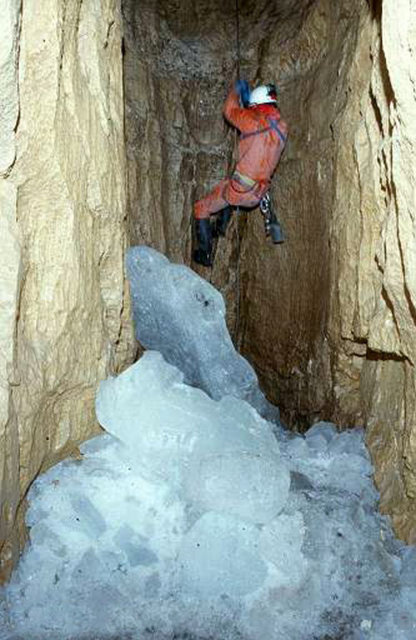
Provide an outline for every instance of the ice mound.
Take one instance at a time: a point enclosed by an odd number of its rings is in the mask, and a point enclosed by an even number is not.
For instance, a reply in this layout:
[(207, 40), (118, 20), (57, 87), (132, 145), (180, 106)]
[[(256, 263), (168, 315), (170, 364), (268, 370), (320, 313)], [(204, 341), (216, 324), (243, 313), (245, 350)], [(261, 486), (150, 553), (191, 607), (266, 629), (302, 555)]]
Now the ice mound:
[(248, 523), (215, 513), (210, 512), (203, 515), (194, 525), (184, 537), (179, 554), (179, 562), (181, 570), (180, 581), (183, 589), (193, 595), (198, 594), (203, 597), (219, 597), (242, 596), (255, 590), (262, 586), (267, 576), (267, 567), (259, 551), (259, 529)]
[[(269, 425), (244, 401), (227, 397), (216, 403), (202, 392), (184, 384), (182, 374), (153, 352), (147, 352), (134, 367), (102, 384), (97, 400), (97, 413), (115, 435), (102, 435), (81, 446), (82, 461), (64, 461), (36, 480), (30, 491), (27, 518), (31, 540), (6, 590), (0, 591), (0, 640), (63, 640), (116, 638), (134, 640), (341, 640), (416, 640), (416, 551), (394, 539), (387, 519), (380, 516), (362, 431), (338, 432), (334, 425), (319, 422), (304, 437), (279, 430), (279, 443)], [(290, 489), (281, 488), (281, 480), (275, 479), (283, 469), (290, 471)], [(346, 474), (351, 459), (353, 471)]]
[(126, 261), (131, 293), (136, 337), (146, 349), (158, 350), (167, 361), (180, 369), (184, 374), (186, 383), (204, 390), (211, 397), (216, 400), (228, 395), (246, 400), (265, 418), (279, 422), (279, 410), (268, 402), (259, 388), (256, 373), (247, 361), (235, 350), (226, 326), (224, 301), (220, 293), (211, 285), (186, 266), (171, 263), (164, 255), (146, 246), (137, 246), (129, 249)]
[(97, 398), (96, 409), (101, 426), (128, 446), (139, 464), (143, 474), (148, 480), (167, 482), (184, 500), (205, 511), (214, 510), (245, 518), (254, 523), (266, 523), (281, 511), (288, 497), (290, 478), (286, 465), (280, 461), (279, 446), (270, 426), (247, 404), (231, 397), (215, 402), (204, 393), (183, 383), (183, 374), (166, 362), (158, 352), (147, 351), (138, 362), (116, 378), (111, 378), (101, 383)]
[(275, 415), (262, 395), (251, 367), (235, 352), (225, 326), (223, 300), (216, 291), (187, 268), (171, 264), (157, 252), (143, 247), (130, 250), (128, 261), (138, 337), (147, 346), (159, 348), (163, 354), (151, 350), (124, 373), (101, 383), (96, 402), (97, 417), (108, 432), (81, 446), (82, 461), (64, 461), (36, 480), (29, 491), (27, 519), (31, 539), (6, 589), (0, 589), (0, 640), (379, 640), (416, 640), (416, 550), (395, 540), (388, 520), (378, 513), (378, 495), (371, 480), (373, 471), (361, 429), (339, 432), (333, 423), (318, 422), (303, 436), (293, 434), (265, 420), (255, 410)]

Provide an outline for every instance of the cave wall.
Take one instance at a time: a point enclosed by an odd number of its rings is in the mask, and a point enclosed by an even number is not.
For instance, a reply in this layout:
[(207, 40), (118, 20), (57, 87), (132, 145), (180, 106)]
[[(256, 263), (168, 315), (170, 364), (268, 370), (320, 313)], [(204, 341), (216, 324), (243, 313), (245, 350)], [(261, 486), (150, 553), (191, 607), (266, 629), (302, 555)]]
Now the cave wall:
[(414, 368), (416, 343), (415, 285), (416, 233), (415, 210), (416, 199), (415, 162), (415, 60), (416, 8), (407, 0), (397, 3), (385, 0), (370, 4), (370, 14), (364, 17), (348, 82), (351, 97), (343, 117), (337, 124), (339, 140), (349, 137), (350, 144), (339, 144), (337, 156), (337, 182), (330, 236), (333, 249), (331, 257), (331, 308), (329, 330), (333, 356), (332, 372), (336, 414), (348, 423), (359, 415), (367, 428), (367, 439), (376, 467), (376, 481), (381, 493), (381, 509), (391, 515), (398, 536), (416, 544), (416, 381)]
[[(271, 3), (240, 1), (241, 74), (253, 84), (276, 81), (280, 88), (279, 106), (289, 124), (290, 138), (273, 182), (272, 197), (287, 237), (286, 244), (274, 246), (265, 238), (263, 220), (258, 210), (235, 216), (226, 238), (218, 241), (213, 270), (194, 267), (226, 296), (228, 326), (243, 354), (253, 363), (271, 400), (280, 405), (285, 422), (300, 429), (318, 417), (331, 417), (335, 409), (328, 330), (331, 280), (331, 250), (329, 237), (335, 196), (336, 162), (339, 142), (334, 126), (347, 109), (350, 93), (345, 89), (362, 25), (361, 17), (370, 14), (365, 0), (355, 0), (346, 7), (328, 0)], [(132, 243), (145, 242), (166, 253), (172, 259), (190, 264), (192, 203), (222, 177), (231, 167), (235, 135), (222, 116), (222, 105), (236, 74), (236, 41), (235, 2), (214, 0), (200, 5), (193, 2), (136, 2), (127, 0), (123, 3), (125, 24), (125, 50), (126, 130), (130, 233)]]
[[(236, 78), (236, 29), (234, 0), (210, 0), (202, 4), (189, 0), (179, 3), (168, 0), (161, 2), (125, 0), (123, 7), (125, 26), (125, 65), (126, 131), (128, 183), (128, 208), (131, 243), (146, 243), (165, 253), (172, 259), (191, 264), (191, 219), (193, 202), (229, 172), (231, 167), (236, 133), (224, 122), (222, 108), (229, 89)], [(228, 325), (231, 333), (247, 357), (252, 360), (267, 387), (267, 370), (262, 377), (264, 365), (264, 324), (256, 334), (253, 326), (247, 331), (246, 320), (252, 313), (245, 290), (248, 283), (263, 279), (262, 292), (255, 291), (254, 308), (263, 308), (275, 272), (277, 251), (265, 241), (261, 214), (257, 211), (233, 220), (226, 239), (218, 241), (214, 268), (208, 271), (193, 264), (194, 268), (222, 292), (226, 300)], [(294, 39), (308, 13), (312, 1), (271, 3), (266, 0), (244, 0), (240, 2), (241, 74), (253, 83), (273, 80), (282, 81), (282, 108), (287, 110), (289, 125), (293, 119), (290, 99), (284, 96), (291, 79), (276, 71), (276, 52), (285, 47), (290, 36)], [(266, 258), (260, 265), (268, 264), (265, 271), (251, 270), (254, 255), (264, 250)], [(253, 345), (260, 332), (262, 337), (259, 347), (260, 357), (256, 358)], [(274, 64), (263, 73), (267, 50)], [(276, 382), (268, 388), (271, 398), (276, 401)], [(286, 345), (286, 335), (274, 351)], [(251, 216), (257, 233), (248, 223)], [(268, 48), (271, 33), (273, 45)], [(252, 241), (257, 234), (257, 247)], [(286, 288), (291, 290), (292, 278)], [(282, 165), (289, 159), (286, 153)], [(247, 336), (253, 340), (246, 345)], [(272, 296), (274, 306), (276, 291)]]
[(120, 10), (115, 0), (87, 2), (46, 0), (40, 5), (33, 0), (1, 0), (0, 5), (0, 256), (0, 579), (6, 577), (19, 552), (24, 496), (35, 475), (74, 450), (78, 443), (97, 431), (93, 400), (97, 382), (129, 360), (133, 347), (123, 271), (123, 257), (126, 244), (126, 199)]
[[(234, 4), (228, 0), (224, 3), (224, 15), (220, 13), (218, 0), (196, 3), (190, 0), (179, 3), (168, 0), (158, 3), (148, 0), (138, 3), (133, 0), (123, 2), (124, 25), (127, 171), (128, 191), (127, 209), (131, 244), (146, 243), (164, 253), (171, 259), (189, 264), (191, 256), (191, 213), (194, 200), (223, 176), (229, 167), (232, 133), (221, 118), (222, 104), (232, 78), (234, 58), (224, 43), (235, 37), (231, 30), (234, 13)], [(226, 296), (229, 316), (235, 316), (235, 298), (232, 294), (233, 288), (235, 259), (231, 258), (226, 248), (227, 260), (220, 260), (221, 279), (213, 279)]]
[(336, 3), (326, 0), (309, 3), (300, 19), (276, 24), (263, 45), (257, 77), (264, 81), (276, 75), (281, 89), (280, 107), (290, 126), (289, 143), (272, 185), (272, 198), (287, 238), (283, 245), (274, 246), (264, 240), (262, 221), (259, 216), (248, 216), (241, 251), (241, 318), (239, 339), (242, 352), (252, 360), (268, 394), (281, 408), (284, 422), (297, 429), (303, 429), (316, 419), (332, 418), (334, 408), (331, 364), (332, 352), (328, 334), (331, 273), (331, 248), (329, 236), (337, 178), (336, 158), (339, 141), (334, 125), (347, 109), (349, 97), (347, 79), (356, 49), (362, 12), (368, 12), (364, 2)]
[(242, 268), (242, 349), (255, 364), (269, 395), (279, 403), (288, 422), (300, 426), (317, 418), (328, 418), (347, 428), (362, 423), (367, 429), (367, 440), (375, 465), (381, 510), (390, 515), (398, 535), (409, 542), (416, 543), (416, 397), (415, 357), (416, 333), (415, 292), (416, 231), (415, 128), (415, 58), (416, 10), (410, 1), (404, 0), (398, 5), (390, 0), (367, 2), (358, 0), (347, 5), (320, 1), (311, 6), (300, 29), (284, 41), (277, 31), (261, 58), (262, 77), (279, 68), (285, 91), (282, 96), (282, 109), (292, 117), (292, 133), (288, 151), (276, 177), (272, 191), (289, 238), (277, 261), (263, 252), (260, 226), (255, 218), (249, 220), (249, 233), (245, 240), (246, 266)]

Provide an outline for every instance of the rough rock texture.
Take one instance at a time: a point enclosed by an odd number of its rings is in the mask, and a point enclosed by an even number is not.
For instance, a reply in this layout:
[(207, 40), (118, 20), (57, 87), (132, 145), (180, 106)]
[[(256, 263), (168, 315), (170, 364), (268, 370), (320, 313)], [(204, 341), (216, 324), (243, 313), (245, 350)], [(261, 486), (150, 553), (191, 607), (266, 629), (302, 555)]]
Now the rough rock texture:
[[(325, 328), (328, 319), (330, 288), (330, 249), (328, 240), (335, 187), (335, 157), (337, 149), (332, 123), (344, 112), (350, 94), (344, 90), (356, 45), (361, 12), (368, 13), (367, 3), (356, 0), (346, 8), (329, 0), (274, 3), (241, 1), (241, 73), (253, 83), (276, 80), (281, 88), (281, 109), (290, 126), (290, 141), (277, 172), (271, 193), (289, 241), (277, 248), (265, 239), (262, 216), (256, 211), (241, 214), (228, 231), (227, 238), (218, 242), (213, 272), (200, 269), (226, 297), (229, 328), (244, 355), (252, 361), (270, 398), (281, 406), (284, 418), (290, 423), (308, 422), (315, 417), (330, 417), (333, 407), (330, 349)], [(193, 201), (214, 183), (230, 168), (234, 135), (221, 116), (222, 105), (229, 86), (235, 76), (235, 3), (212, 0), (208, 4), (182, 3), (178, 6), (167, 0), (159, 4), (124, 2), (126, 50), (125, 71), (130, 233), (132, 242), (149, 243), (175, 260), (189, 262), (191, 238), (190, 219)]]
[[(200, 269), (226, 295), (229, 327), (244, 355), (252, 361), (271, 399), (279, 404), (288, 423), (308, 422), (315, 416), (330, 417), (333, 406), (329, 346), (325, 327), (328, 319), (330, 286), (330, 249), (328, 240), (335, 187), (335, 158), (337, 147), (332, 124), (344, 112), (350, 94), (344, 90), (357, 41), (361, 12), (369, 14), (367, 3), (356, 0), (347, 7), (329, 0), (276, 3), (241, 1), (241, 73), (253, 83), (276, 80), (281, 88), (281, 109), (290, 126), (290, 141), (277, 172), (272, 194), (289, 241), (277, 248), (264, 238), (263, 221), (258, 211), (242, 214), (232, 225), (225, 240), (219, 240), (213, 272)], [(159, 4), (124, 2), (126, 26), (126, 123), (128, 158), (130, 227), (132, 242), (147, 242), (174, 259), (190, 261), (190, 218), (193, 201), (224, 174), (230, 165), (234, 134), (222, 119), (221, 110), (229, 85), (235, 76), (235, 3), (212, 0), (208, 4), (181, 3), (179, 7), (167, 0)]]
[(18, 117), (17, 64), (20, 0), (0, 0), (0, 13), (2, 17), (0, 21), (0, 547), (1, 551), (0, 582), (17, 556), (19, 543), (18, 527), (14, 527), (20, 497), (19, 492), (19, 449), (16, 413), (12, 404), (11, 389), (14, 377), (13, 366), (15, 355), (15, 336), (18, 305), (21, 264), (21, 257), (16, 220), (16, 207), (17, 193), (16, 186), (7, 179), (15, 159), (16, 150), (15, 139), (15, 129)]
[(300, 429), (318, 417), (331, 417), (333, 409), (331, 371), (331, 347), (328, 342), (327, 326), (330, 301), (331, 253), (329, 234), (335, 194), (337, 141), (333, 126), (345, 111), (349, 98), (347, 79), (356, 45), (363, 2), (341, 3), (322, 0), (309, 4), (308, 11), (293, 17), (289, 23), (278, 23), (263, 48), (260, 64), (262, 80), (276, 76), (281, 88), (281, 108), (289, 123), (290, 131), (289, 143), (273, 183), (272, 197), (287, 236), (286, 243), (277, 247), (265, 242), (261, 219), (257, 216), (248, 216), (241, 245), (241, 313), (239, 341), (244, 354), (249, 354), (268, 393), (281, 407), (283, 419)]
[[(276, 80), (281, 87), (281, 109), (290, 126), (290, 140), (274, 181), (272, 195), (288, 239), (285, 245), (274, 247), (265, 241), (261, 216), (256, 212), (241, 215), (218, 245), (215, 266), (212, 272), (201, 270), (226, 296), (230, 329), (243, 354), (252, 362), (270, 398), (281, 406), (283, 419), (300, 429), (318, 417), (335, 419), (342, 425), (365, 424), (377, 471), (382, 509), (392, 514), (397, 532), (409, 540), (416, 540), (416, 458), (415, 302), (414, 143), (415, 136), (414, 63), (415, 9), (410, 0), (334, 2), (327, 0), (276, 3), (241, 1), (242, 73), (252, 82)], [(235, 68), (235, 42), (234, 1), (136, 3), (124, 1), (126, 58), (125, 63), (130, 234), (133, 242), (147, 242), (176, 260), (190, 262), (190, 217), (192, 202), (218, 179), (230, 165), (234, 136), (221, 119), (221, 107)]]
[[(148, 243), (172, 259), (189, 263), (191, 254), (191, 214), (193, 202), (207, 191), (228, 172), (231, 166), (235, 134), (222, 118), (222, 107), (229, 88), (236, 78), (235, 0), (196, 2), (189, 0), (180, 3), (168, 0), (162, 2), (125, 0), (123, 7), (125, 22), (125, 61), (126, 131), (128, 179), (128, 207), (131, 243)], [(294, 3), (290, 0), (273, 4), (265, 0), (242, 0), (241, 5), (242, 72), (251, 80), (258, 79), (260, 61), (265, 43), (271, 32), (285, 20), (295, 23), (290, 30), (296, 29), (310, 0)], [(227, 240), (218, 242), (215, 268), (207, 277), (226, 297), (229, 328), (237, 337), (240, 315), (238, 238), (243, 232), (244, 220), (237, 226), (233, 221)], [(257, 222), (261, 226), (260, 214), (256, 213)], [(200, 273), (207, 275), (203, 268)]]
[(340, 141), (348, 134), (351, 142), (340, 147), (337, 159), (337, 193), (331, 229), (332, 255), (331, 318), (330, 333), (334, 346), (333, 380), (337, 410), (343, 416), (352, 417), (361, 411), (368, 430), (367, 439), (376, 464), (376, 480), (381, 492), (381, 509), (392, 515), (397, 534), (416, 544), (416, 379), (414, 366), (416, 357), (416, 292), (414, 275), (416, 263), (416, 224), (415, 217), (416, 189), (416, 141), (415, 62), (416, 7), (410, 0), (395, 2), (385, 0), (373, 5), (371, 15), (364, 19), (349, 79), (352, 97), (339, 128)]
[[(223, 44), (234, 37), (231, 28), (234, 5), (229, 0), (224, 7), (225, 18), (220, 20), (218, 0), (196, 3), (191, 0), (179, 3), (167, 1), (155, 3), (151, 0), (140, 2), (123, 2), (125, 25), (125, 55), (126, 129), (128, 184), (128, 207), (131, 243), (145, 243), (165, 253), (171, 259), (189, 262), (191, 253), (191, 213), (193, 200), (223, 176), (229, 164), (231, 133), (220, 116), (222, 102), (230, 82), (234, 61), (233, 53)], [(233, 288), (233, 263), (222, 260), (221, 264), (223, 268), (222, 289)], [(227, 311), (232, 317), (235, 312), (235, 300), (232, 295), (227, 298)]]
[(97, 429), (93, 404), (96, 382), (128, 360), (133, 350), (123, 271), (125, 232), (125, 171), (120, 14), (116, 0), (89, 3), (46, 0), (42, 5), (30, 0), (22, 4), (14, 0), (2, 0), (0, 35), (0, 210), (0, 451), (1, 506), (0, 545), (2, 549), (0, 576), (6, 576), (19, 548), (16, 533), (18, 507), (35, 475), (75, 449), (76, 445)]

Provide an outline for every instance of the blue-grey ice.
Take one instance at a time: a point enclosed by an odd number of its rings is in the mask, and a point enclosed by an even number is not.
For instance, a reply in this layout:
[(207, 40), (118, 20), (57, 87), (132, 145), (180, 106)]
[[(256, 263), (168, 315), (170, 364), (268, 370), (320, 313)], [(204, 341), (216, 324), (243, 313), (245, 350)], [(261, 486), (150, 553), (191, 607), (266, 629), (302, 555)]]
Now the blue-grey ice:
[(160, 353), (148, 350), (140, 360), (117, 378), (110, 378), (101, 384), (96, 403), (97, 417), (104, 428), (127, 445), (140, 466), (143, 476), (154, 482), (166, 482), (186, 502), (203, 510), (215, 509), (259, 524), (267, 522), (281, 511), (288, 497), (290, 482), (289, 471), (280, 456), (278, 443), (269, 423), (262, 419), (249, 404), (227, 396), (216, 402), (200, 390), (184, 384), (182, 373), (164, 360)]
[(133, 310), (136, 338), (145, 348), (159, 351), (168, 362), (178, 367), (184, 374), (186, 383), (201, 389), (216, 400), (228, 395), (246, 400), (262, 415), (268, 419), (278, 421), (279, 417), (278, 409), (269, 403), (260, 389), (255, 371), (249, 363), (235, 350), (225, 322), (225, 305), (221, 294), (209, 283), (186, 266), (172, 263), (162, 254), (147, 246), (136, 246), (129, 249), (126, 260)]
[[(341, 432), (330, 422), (315, 423), (303, 437), (269, 424), (239, 393), (207, 394), (186, 373), (188, 354), (186, 345), (176, 346), (177, 356), (184, 355), (183, 370), (168, 362), (158, 351), (150, 350), (121, 375), (103, 381), (97, 394), (96, 413), (106, 432), (81, 446), (82, 461), (66, 460), (38, 478), (29, 491), (27, 521), (31, 538), (8, 586), (0, 592), (0, 640), (265, 640), (416, 640), (416, 550), (395, 539), (388, 519), (380, 515), (372, 477), (373, 471), (362, 428)], [(184, 314), (180, 297), (170, 309), (172, 325), (180, 326)], [(161, 306), (157, 303), (147, 311), (157, 324)], [(197, 275), (188, 281), (191, 299), (199, 285)], [(234, 357), (227, 356), (220, 365), (234, 372)], [(186, 341), (186, 333), (176, 332), (176, 339)]]

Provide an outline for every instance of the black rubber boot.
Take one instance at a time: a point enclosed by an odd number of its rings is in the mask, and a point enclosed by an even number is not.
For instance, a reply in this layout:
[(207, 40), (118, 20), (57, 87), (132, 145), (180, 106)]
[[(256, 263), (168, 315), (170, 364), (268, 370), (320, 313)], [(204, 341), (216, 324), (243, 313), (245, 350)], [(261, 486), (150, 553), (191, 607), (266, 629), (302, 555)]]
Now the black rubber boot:
[(231, 218), (232, 214), (232, 207), (229, 205), (218, 213), (216, 219), (214, 229), (213, 228), (214, 237), (225, 236), (227, 228)]
[(212, 232), (210, 218), (195, 219), (195, 230), (198, 247), (193, 254), (193, 258), (195, 262), (204, 266), (208, 267), (212, 266)]

